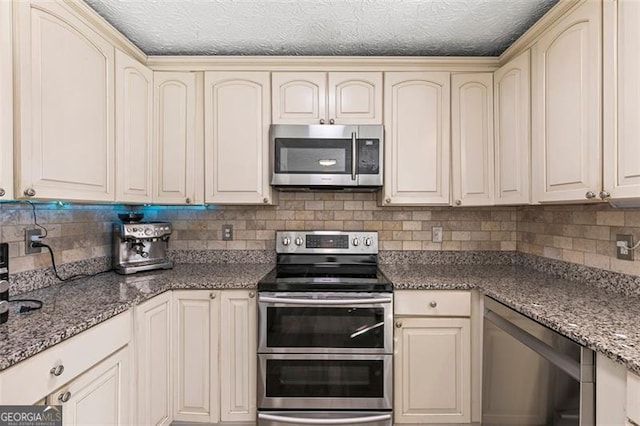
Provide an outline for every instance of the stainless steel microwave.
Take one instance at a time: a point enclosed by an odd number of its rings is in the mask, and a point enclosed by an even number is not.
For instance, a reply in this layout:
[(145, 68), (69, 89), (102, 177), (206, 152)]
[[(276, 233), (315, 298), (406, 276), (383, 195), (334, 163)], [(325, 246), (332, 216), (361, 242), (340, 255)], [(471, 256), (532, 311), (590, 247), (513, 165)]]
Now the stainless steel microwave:
[(328, 189), (332, 188), (372, 190), (378, 190), (383, 185), (383, 126), (379, 125), (272, 125), (270, 129), (270, 158), (272, 177), (270, 183), (278, 189)]

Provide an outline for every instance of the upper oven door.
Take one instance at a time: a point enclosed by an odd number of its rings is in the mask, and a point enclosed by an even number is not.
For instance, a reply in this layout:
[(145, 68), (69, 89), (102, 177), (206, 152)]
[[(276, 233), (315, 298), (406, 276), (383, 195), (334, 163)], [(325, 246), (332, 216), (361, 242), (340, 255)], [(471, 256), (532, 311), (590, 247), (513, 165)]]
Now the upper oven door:
[(261, 292), (258, 299), (259, 315), (259, 332), (258, 353), (337, 353), (392, 354), (392, 314), (393, 298), (392, 293), (327, 293), (313, 292), (307, 293)]

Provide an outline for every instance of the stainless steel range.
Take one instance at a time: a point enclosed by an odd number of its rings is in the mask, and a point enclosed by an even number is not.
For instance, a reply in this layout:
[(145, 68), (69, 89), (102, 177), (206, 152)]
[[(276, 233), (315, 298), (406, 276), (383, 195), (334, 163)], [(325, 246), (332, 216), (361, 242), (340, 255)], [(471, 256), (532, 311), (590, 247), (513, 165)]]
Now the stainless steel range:
[(393, 333), (392, 328), (393, 306), (392, 283), (379, 271), (377, 263), (378, 241), (377, 232), (325, 231), (283, 231), (277, 233), (277, 266), (258, 283), (259, 331), (258, 354), (258, 425), (263, 426), (317, 424), (354, 424), (374, 426), (390, 426), (392, 422), (392, 373)]

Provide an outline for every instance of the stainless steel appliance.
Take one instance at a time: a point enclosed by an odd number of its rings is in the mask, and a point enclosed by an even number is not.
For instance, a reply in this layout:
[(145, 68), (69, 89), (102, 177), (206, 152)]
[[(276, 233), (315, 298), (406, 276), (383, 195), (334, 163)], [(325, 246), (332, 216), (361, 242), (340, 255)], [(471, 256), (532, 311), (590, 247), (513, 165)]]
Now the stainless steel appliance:
[(377, 263), (377, 232), (319, 231), (296, 232), (277, 232), (277, 266), (258, 283), (259, 334), (258, 349), (258, 425), (267, 426), (298, 424), (356, 424), (374, 426), (391, 426), (392, 418), (393, 295), (391, 282), (379, 271)]
[(340, 125), (272, 125), (270, 129), (270, 158), (272, 177), (271, 182), (277, 189), (324, 188), (331, 187), (345, 189), (378, 190), (383, 185), (383, 125), (373, 125), (346, 126)]
[(169, 239), (172, 232), (171, 222), (151, 222), (133, 221), (124, 219), (122, 223), (115, 223), (113, 229), (113, 269), (120, 274), (130, 274), (138, 272), (159, 269), (169, 269), (173, 267), (173, 261), (167, 259), (166, 253)]
[(485, 296), (483, 359), (483, 403), (482, 424), (486, 426), (497, 425), (518, 425), (591, 426), (595, 424), (595, 377), (594, 352), (490, 298)]

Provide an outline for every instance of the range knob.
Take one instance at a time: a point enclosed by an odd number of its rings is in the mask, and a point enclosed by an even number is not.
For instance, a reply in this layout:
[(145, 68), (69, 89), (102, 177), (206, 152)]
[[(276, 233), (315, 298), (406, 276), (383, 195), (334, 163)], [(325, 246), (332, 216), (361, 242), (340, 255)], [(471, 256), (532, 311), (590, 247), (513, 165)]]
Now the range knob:
[(300, 246), (302, 245), (304, 241), (303, 240), (301, 237), (296, 237), (295, 241), (295, 245)]
[(366, 237), (364, 240), (365, 247), (366, 245), (367, 247), (372, 245), (372, 241), (373, 242), (371, 237)]
[(291, 241), (291, 239), (290, 238), (285, 236), (282, 240), (282, 244), (285, 246), (286, 246), (290, 245)]
[(360, 242), (356, 236), (354, 239), (353, 237), (352, 244), (354, 246), (358, 246)]
[(153, 234), (153, 230), (151, 228), (147, 228), (144, 230), (144, 234), (148, 236), (151, 236)]

